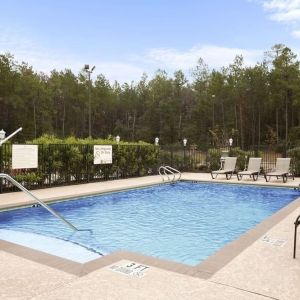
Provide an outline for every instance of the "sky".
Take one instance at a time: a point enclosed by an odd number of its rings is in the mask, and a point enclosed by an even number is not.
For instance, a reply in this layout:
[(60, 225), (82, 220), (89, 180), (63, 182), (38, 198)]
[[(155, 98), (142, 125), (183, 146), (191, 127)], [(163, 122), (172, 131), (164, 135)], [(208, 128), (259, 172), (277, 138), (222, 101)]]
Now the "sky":
[(243, 55), (246, 65), (253, 65), (262, 60), (265, 51), (271, 50), (272, 46), (279, 43), (284, 44), (300, 56), (300, 0), (99, 0), (0, 0), (0, 54), (12, 53), (17, 61), (24, 61), (33, 67), (35, 71), (49, 74), (52, 69), (60, 70), (70, 69), (76, 74), (87, 64), (96, 66), (93, 77), (103, 73), (112, 83), (115, 79), (121, 83), (125, 82), (138, 81), (144, 72), (151, 78), (158, 69), (166, 70), (171, 77), (175, 70), (182, 69), (188, 77), (200, 57), (212, 69), (230, 65), (236, 55)]

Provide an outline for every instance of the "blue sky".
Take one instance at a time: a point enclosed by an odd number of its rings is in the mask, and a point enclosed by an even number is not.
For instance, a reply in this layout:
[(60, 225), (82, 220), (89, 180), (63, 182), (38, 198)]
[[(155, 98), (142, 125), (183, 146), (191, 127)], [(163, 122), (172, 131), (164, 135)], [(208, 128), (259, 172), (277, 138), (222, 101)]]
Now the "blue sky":
[(236, 55), (243, 54), (246, 65), (252, 65), (261, 60), (264, 52), (268, 50), (276, 43), (283, 43), (300, 55), (300, 0), (162, 0), (33, 0), (0, 0), (0, 53), (11, 52), (18, 61), (26, 61), (36, 70), (48, 73), (53, 69), (61, 70), (68, 67), (76, 73), (87, 63), (96, 66), (94, 77), (102, 72), (109, 80), (125, 81), (138, 80), (144, 71), (151, 77), (158, 68), (166, 70), (170, 75), (177, 69), (181, 69), (188, 75), (201, 56), (211, 69), (228, 65)]

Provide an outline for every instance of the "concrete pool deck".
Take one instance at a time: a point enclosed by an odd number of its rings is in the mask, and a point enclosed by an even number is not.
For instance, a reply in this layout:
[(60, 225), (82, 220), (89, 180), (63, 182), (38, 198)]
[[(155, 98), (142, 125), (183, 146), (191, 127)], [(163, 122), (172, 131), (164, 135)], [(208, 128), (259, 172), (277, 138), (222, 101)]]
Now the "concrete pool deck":
[[(260, 224), (256, 228), (224, 248), (198, 266), (193, 268), (140, 255), (124, 252), (119, 252), (83, 265), (70, 263), (56, 257), (47, 256), (49, 261), (45, 262), (45, 255), (4, 241), (0, 241), (0, 299), (159, 299), (300, 299), (300, 247), (298, 242), (298, 258), (292, 259), (294, 221), (300, 213), (300, 201), (297, 200)], [(113, 191), (161, 183), (161, 178), (156, 176), (145, 177), (86, 184), (32, 191), (36, 195), (46, 201), (52, 201), (58, 199)], [(261, 177), (256, 183), (247, 179), (238, 182), (235, 177), (228, 181), (221, 176), (216, 180), (211, 179), (210, 174), (200, 173), (184, 173), (182, 179), (187, 180), (232, 183), (262, 184), (268, 186), (299, 187), (300, 178), (289, 179), (285, 185), (279, 180), (273, 179), (268, 183)], [(29, 204), (27, 196), (19, 192), (0, 195), (0, 209)], [(124, 271), (133, 261), (138, 265), (150, 267), (140, 276), (132, 276)], [(277, 245), (271, 241), (282, 241)]]

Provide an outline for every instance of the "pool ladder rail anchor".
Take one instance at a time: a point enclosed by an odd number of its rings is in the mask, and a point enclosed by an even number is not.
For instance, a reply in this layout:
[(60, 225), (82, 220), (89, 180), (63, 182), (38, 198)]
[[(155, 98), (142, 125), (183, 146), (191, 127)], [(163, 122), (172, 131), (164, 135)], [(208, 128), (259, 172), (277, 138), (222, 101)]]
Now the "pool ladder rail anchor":
[(296, 219), (294, 223), (295, 227), (294, 234), (294, 246), (293, 257), (295, 260), (296, 256), (296, 251), (297, 235), (297, 228), (300, 224), (300, 214)]
[[(180, 180), (182, 175), (182, 173), (178, 170), (172, 167), (168, 166), (160, 166), (158, 170), (160, 176), (161, 176), (163, 183), (165, 180), (168, 181), (175, 182)], [(178, 175), (178, 177), (175, 176)], [(166, 179), (165, 177), (166, 175)]]
[(70, 228), (75, 231), (85, 231), (85, 229), (80, 229), (82, 230), (77, 229), (73, 224), (68, 221), (57, 212), (55, 211), (51, 208), (45, 203), (28, 190), (22, 185), (10, 176), (9, 175), (4, 173), (0, 173), (0, 178), (3, 178), (7, 180), (11, 183), (29, 196), (33, 199), (40, 205), (43, 207), (55, 217), (62, 221), (66, 225)]

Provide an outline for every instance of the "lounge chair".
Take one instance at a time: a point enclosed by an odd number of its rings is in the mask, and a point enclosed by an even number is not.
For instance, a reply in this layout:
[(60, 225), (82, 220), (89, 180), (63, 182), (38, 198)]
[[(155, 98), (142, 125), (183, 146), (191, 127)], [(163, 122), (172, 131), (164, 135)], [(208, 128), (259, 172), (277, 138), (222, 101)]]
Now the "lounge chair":
[(260, 170), (262, 158), (256, 158), (250, 157), (249, 160), (248, 166), (246, 171), (246, 169), (237, 173), (237, 176), (238, 180), (241, 180), (243, 176), (243, 175), (247, 175), (255, 181), (258, 179), (258, 176), (260, 172)]
[(276, 176), (277, 178), (282, 177), (284, 183), (287, 182), (287, 178), (289, 173), (290, 165), (290, 158), (277, 158), (275, 170), (271, 172), (266, 173), (265, 176), (266, 182), (269, 182), (271, 177), (272, 176)]
[[(224, 168), (216, 171), (212, 171), (211, 173), (212, 179), (216, 179), (219, 174), (224, 174), (226, 175), (226, 179), (229, 180), (232, 176), (232, 175), (235, 170), (236, 163), (237, 159), (237, 157), (225, 157), (224, 160)], [(215, 174), (215, 178), (214, 176)]]

